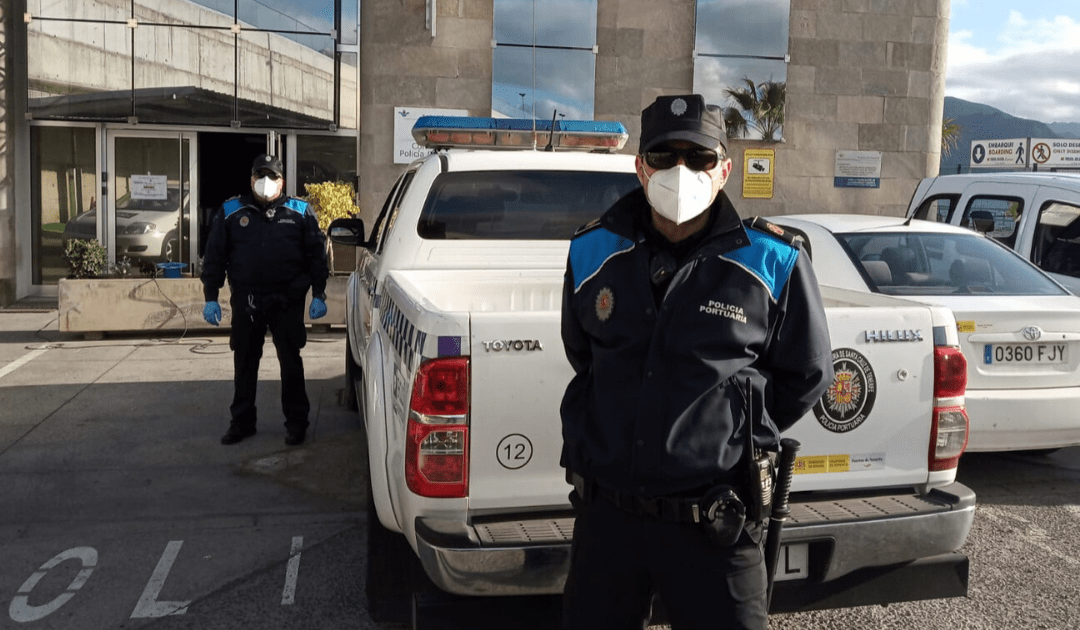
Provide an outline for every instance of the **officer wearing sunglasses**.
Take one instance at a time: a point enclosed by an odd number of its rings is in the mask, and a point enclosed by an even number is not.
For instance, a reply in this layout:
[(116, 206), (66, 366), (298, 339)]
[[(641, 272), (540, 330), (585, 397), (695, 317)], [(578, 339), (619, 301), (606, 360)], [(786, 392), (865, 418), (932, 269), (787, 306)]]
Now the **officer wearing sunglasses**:
[[(776, 451), (780, 435), (810, 410), (832, 380), (831, 346), (817, 284), (810, 262), (798, 241), (764, 220), (742, 221), (723, 189), (732, 170), (722, 112), (698, 95), (662, 96), (642, 112), (637, 171), (642, 187), (620, 199), (595, 222), (579, 230), (572, 241), (564, 285), (562, 333), (566, 353), (575, 373), (561, 405), (564, 442), (561, 461), (574, 488), (570, 496), (576, 515), (570, 570), (564, 592), (564, 628), (640, 629), (650, 617), (653, 594), (659, 594), (674, 630), (729, 628), (767, 629), (766, 574), (762, 549), (763, 523), (751, 519), (748, 437), (757, 449)], [(746, 417), (744, 383), (750, 379), (754, 417)]]

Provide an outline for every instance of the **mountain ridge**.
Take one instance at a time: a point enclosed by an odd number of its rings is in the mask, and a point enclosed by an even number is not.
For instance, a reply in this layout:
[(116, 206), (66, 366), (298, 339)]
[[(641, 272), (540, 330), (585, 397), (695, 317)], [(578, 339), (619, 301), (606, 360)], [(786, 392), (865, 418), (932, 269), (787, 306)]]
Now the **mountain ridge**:
[(958, 165), (966, 170), (970, 160), (969, 155), (972, 140), (984, 140), (1020, 138), (1080, 138), (1080, 123), (1058, 122), (1049, 124), (1034, 120), (1016, 117), (991, 106), (946, 96), (944, 102), (944, 119), (950, 119), (961, 128), (957, 144), (949, 156), (942, 155), (939, 171), (943, 174), (957, 172)]

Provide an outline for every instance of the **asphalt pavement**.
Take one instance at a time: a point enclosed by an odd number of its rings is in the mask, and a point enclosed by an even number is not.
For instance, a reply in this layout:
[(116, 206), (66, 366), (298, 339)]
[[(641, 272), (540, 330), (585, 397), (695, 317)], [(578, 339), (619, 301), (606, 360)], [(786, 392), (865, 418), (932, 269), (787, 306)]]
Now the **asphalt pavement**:
[[(362, 619), (367, 461), (359, 418), (342, 405), (344, 330), (312, 328), (303, 353), (311, 408), (307, 442), (294, 448), (285, 445), (277, 360), (268, 336), (260, 372), (257, 435), (227, 447), (218, 441), (228, 427), (232, 385), (232, 360), (227, 331), (185, 331), (116, 333), (93, 338), (59, 331), (55, 304), (25, 302), (0, 310), (0, 552), (0, 627), (75, 628), (134, 627), (171, 620), (167, 627), (273, 627), (279, 618), (287, 628), (377, 627)], [(262, 581), (273, 584), (272, 593), (245, 598)], [(188, 604), (182, 619), (168, 605)], [(328, 597), (340, 605), (325, 606)]]

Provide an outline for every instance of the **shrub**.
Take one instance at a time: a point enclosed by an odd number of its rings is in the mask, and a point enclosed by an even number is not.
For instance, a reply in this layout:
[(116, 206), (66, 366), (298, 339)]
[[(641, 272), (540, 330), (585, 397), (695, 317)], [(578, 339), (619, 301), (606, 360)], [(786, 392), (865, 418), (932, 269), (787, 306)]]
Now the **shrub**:
[(107, 254), (105, 248), (95, 239), (74, 239), (67, 242), (65, 246), (64, 255), (69, 267), (68, 278), (75, 279), (98, 277), (106, 268)]
[(354, 203), (354, 190), (351, 184), (343, 182), (323, 182), (312, 184), (305, 184), (306, 199), (314, 211), (321, 229), (325, 232), (333, 220), (339, 218), (348, 218), (359, 214), (360, 210)]

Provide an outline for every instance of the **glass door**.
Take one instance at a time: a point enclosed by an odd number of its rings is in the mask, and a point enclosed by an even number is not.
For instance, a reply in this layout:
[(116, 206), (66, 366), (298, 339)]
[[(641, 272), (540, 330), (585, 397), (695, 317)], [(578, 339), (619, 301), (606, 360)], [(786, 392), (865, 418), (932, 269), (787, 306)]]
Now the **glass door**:
[(192, 264), (198, 245), (197, 217), (190, 211), (197, 206), (196, 134), (188, 132), (138, 132), (110, 130), (107, 137), (108, 159), (108, 210), (102, 230), (104, 234), (110, 262), (118, 272), (136, 275), (152, 273), (160, 263), (184, 263), (181, 274), (199, 273)]

